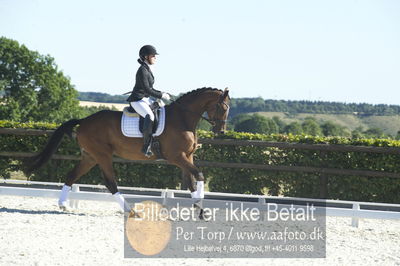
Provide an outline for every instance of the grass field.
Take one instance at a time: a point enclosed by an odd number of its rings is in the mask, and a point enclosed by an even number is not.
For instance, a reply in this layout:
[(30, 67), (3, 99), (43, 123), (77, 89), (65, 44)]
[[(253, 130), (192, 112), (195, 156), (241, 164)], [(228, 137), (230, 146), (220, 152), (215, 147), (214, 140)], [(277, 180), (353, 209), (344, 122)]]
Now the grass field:
[(88, 106), (86, 107), (94, 106), (98, 107), (99, 106), (105, 106), (109, 108), (111, 108), (113, 106), (117, 109), (121, 111), (123, 110), (123, 108), (128, 106), (128, 103), (124, 104), (116, 103), (109, 103), (97, 102), (83, 101), (79, 101), (79, 105), (82, 106)]
[(286, 123), (297, 121), (301, 122), (303, 120), (307, 117), (313, 117), (320, 122), (331, 121), (352, 130), (356, 128), (361, 126), (365, 130), (369, 128), (380, 128), (387, 134), (393, 135), (395, 136), (400, 129), (400, 115), (388, 116), (365, 116), (346, 114), (313, 114), (305, 113), (293, 114), (289, 114), (281, 112), (258, 112), (258, 114), (271, 118), (275, 116), (279, 117), (281, 119)]

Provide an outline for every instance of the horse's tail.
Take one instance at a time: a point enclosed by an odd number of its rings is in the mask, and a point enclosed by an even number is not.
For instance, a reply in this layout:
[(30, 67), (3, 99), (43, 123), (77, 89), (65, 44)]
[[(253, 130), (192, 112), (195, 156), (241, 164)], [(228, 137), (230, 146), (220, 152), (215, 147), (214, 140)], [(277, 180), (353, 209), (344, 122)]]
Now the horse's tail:
[(62, 140), (64, 134), (68, 134), (72, 138), (72, 129), (82, 121), (78, 119), (72, 119), (59, 126), (51, 136), (48, 142), (43, 150), (37, 155), (36, 155), (29, 160), (30, 162), (27, 168), (26, 174), (31, 175), (29, 174), (38, 169), (46, 163), (57, 150)]

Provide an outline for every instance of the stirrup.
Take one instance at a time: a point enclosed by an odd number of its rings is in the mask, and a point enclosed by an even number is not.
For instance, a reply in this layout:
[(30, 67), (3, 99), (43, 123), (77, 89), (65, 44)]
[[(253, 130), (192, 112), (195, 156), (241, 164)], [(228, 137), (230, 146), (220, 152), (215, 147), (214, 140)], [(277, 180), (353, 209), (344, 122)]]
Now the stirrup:
[(152, 141), (152, 136), (149, 136), (148, 138), (144, 144), (142, 148), (142, 153), (147, 157), (151, 157), (153, 154), (152, 149), (151, 151)]
[(154, 154), (153, 153), (151, 149), (152, 141), (150, 140), (149, 139), (148, 143), (145, 143), (142, 148), (142, 152), (146, 157), (150, 157)]
[(146, 157), (150, 157), (153, 156), (153, 153), (151, 149), (151, 143), (147, 148), (147, 149), (144, 153)]

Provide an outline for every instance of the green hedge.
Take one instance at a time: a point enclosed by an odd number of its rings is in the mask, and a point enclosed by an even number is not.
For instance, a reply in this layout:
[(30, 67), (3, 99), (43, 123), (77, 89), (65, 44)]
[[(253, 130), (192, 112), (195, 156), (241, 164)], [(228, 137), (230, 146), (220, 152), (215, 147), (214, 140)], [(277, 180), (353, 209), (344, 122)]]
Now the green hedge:
[[(128, 186), (136, 186), (162, 188), (177, 188), (181, 179), (179, 170), (175, 166), (161, 165), (125, 164), (119, 163), (114, 163), (114, 167), (117, 175), (117, 181), (119, 185)], [(0, 135), (0, 146), (2, 151), (38, 152), (44, 147), (48, 140), (49, 136), (28, 136), (6, 135)], [(66, 160), (52, 160), (32, 175), (29, 180), (41, 181), (64, 182), (66, 174), (78, 162)], [(8, 121), (0, 121), (0, 127), (7, 128), (47, 129), (55, 129), (58, 125), (51, 123), (34, 122), (32, 123), (20, 123)], [(8, 158), (0, 160), (0, 175), (9, 177), (11, 171), (19, 170), (23, 161), (12, 158)], [(73, 155), (79, 155), (80, 153), (77, 142), (65, 136), (57, 152), (58, 154)], [(102, 184), (103, 180), (102, 175), (98, 166), (96, 166), (79, 180), (80, 183), (93, 184)]]
[[(202, 144), (196, 153), (195, 159), (209, 161), (296, 166), (307, 166), (364, 170), (385, 171), (395, 173), (400, 172), (399, 162), (400, 155), (390, 155), (356, 152), (322, 152), (307, 150), (285, 149), (248, 146), (235, 146)], [(245, 169), (239, 169), (202, 167), (210, 191), (279, 195), (303, 197), (319, 197), (320, 174), (279, 172)], [(340, 176), (328, 175), (328, 197), (335, 199), (400, 203), (400, 179), (390, 178), (374, 178), (355, 176)], [(164, 188), (176, 188), (180, 186), (181, 175), (179, 169), (173, 166), (114, 163), (119, 185)], [(337, 144), (371, 146), (388, 147), (400, 147), (400, 141), (384, 139), (352, 139), (337, 137), (317, 137), (302, 135), (268, 135), (232, 132), (228, 132), (224, 135), (217, 138), (273, 141), (316, 144)], [(42, 149), (48, 140), (48, 136), (26, 136), (0, 135), (0, 146), (2, 151), (36, 152)], [(32, 175), (31, 180), (63, 182), (67, 171), (72, 168), (76, 161), (51, 160), (47, 165)], [(0, 127), (15, 128), (50, 129), (56, 128), (57, 124), (39, 123), (19, 123), (7, 121), (0, 121)], [(0, 176), (9, 177), (10, 172), (20, 168), (21, 161), (16, 158), (0, 158)], [(78, 155), (80, 151), (75, 141), (65, 137), (58, 151), (59, 154)], [(103, 183), (100, 170), (96, 167), (80, 179), (80, 183), (98, 184)], [(213, 133), (206, 131), (198, 131), (198, 138), (214, 138)]]
[[(271, 148), (248, 146), (203, 145), (196, 153), (196, 159), (213, 161), (294, 166), (302, 166), (381, 171), (396, 173), (400, 172), (400, 155), (390, 155), (356, 152), (323, 152), (308, 150)], [(320, 174), (266, 171), (249, 169), (207, 169), (207, 175), (209, 179), (209, 188), (213, 191), (221, 191), (258, 194), (263, 191), (271, 195), (280, 195), (302, 197), (319, 197)], [(390, 178), (375, 178), (356, 176), (328, 175), (328, 197), (335, 199), (370, 201), (400, 203), (400, 179)], [(337, 137), (316, 137), (304, 135), (283, 135), (277, 134), (267, 135), (244, 133), (229, 132), (219, 138), (233, 139), (242, 139), (315, 144), (337, 144), (361, 146), (392, 147), (400, 147), (400, 141), (385, 139), (353, 139)], [(211, 132), (200, 132), (199, 137), (206, 138), (212, 137)]]

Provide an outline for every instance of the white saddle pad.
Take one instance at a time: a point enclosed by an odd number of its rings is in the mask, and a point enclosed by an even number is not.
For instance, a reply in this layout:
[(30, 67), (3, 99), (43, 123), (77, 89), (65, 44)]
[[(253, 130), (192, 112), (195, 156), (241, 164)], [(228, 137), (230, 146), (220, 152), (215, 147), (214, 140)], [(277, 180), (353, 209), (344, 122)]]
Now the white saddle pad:
[[(143, 136), (139, 129), (139, 117), (133, 117), (129, 116), (124, 113), (123, 114), (121, 120), (121, 130), (124, 136), (129, 137), (131, 137), (142, 138)], [(153, 135), (153, 136), (157, 136), (161, 135), (164, 129), (165, 125), (165, 109), (164, 107), (160, 108), (159, 122), (158, 127), (156, 131)]]

